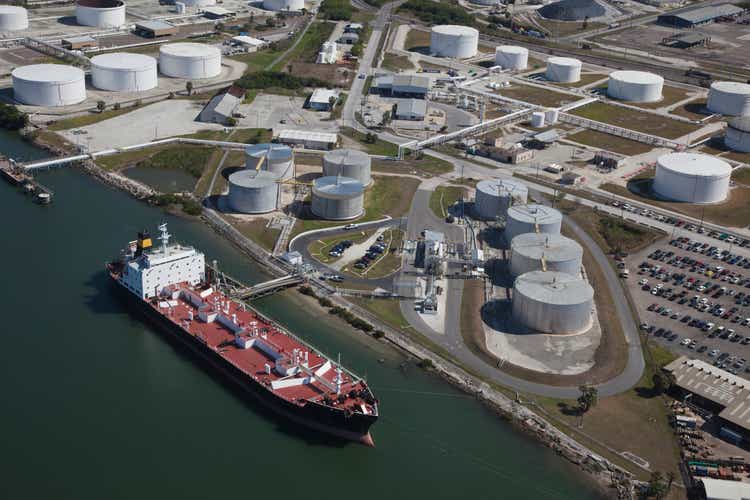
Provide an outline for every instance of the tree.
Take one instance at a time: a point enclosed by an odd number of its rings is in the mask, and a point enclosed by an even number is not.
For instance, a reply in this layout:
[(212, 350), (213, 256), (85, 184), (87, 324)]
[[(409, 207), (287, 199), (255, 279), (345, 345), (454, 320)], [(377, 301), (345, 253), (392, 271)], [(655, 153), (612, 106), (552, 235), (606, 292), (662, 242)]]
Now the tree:
[(332, 97), (329, 97), (329, 105), (331, 110), (333, 110), (336, 104), (337, 100), (338, 99), (334, 96), (330, 96)]
[(663, 370), (659, 370), (652, 376), (653, 388), (653, 392), (658, 395), (662, 394), (666, 392), (671, 388), (675, 381), (673, 373), (668, 372), (664, 372)]
[(585, 16), (585, 18), (582, 24), (582, 30), (583, 30), (587, 29), (590, 17), (589, 16)]
[(582, 424), (584, 414), (586, 413), (598, 403), (598, 390), (594, 386), (585, 384), (578, 387), (581, 394), (577, 399), (579, 412), (581, 417), (581, 426)]
[(237, 124), (237, 120), (233, 117), (228, 117), (226, 120), (226, 125), (232, 127), (236, 126)]
[(188, 96), (192, 95), (193, 88), (193, 84), (191, 81), (187, 81), (185, 85), (185, 88)]
[(106, 107), (106, 105), (105, 101), (101, 100), (98, 100), (96, 104), (97, 109), (100, 113), (104, 111)]
[(665, 483), (661, 472), (656, 471), (651, 474), (648, 484), (646, 494), (647, 492), (647, 496), (652, 496), (659, 500), (663, 499), (666, 495), (668, 491), (667, 485)]
[(118, 102), (117, 102), (113, 104), (113, 109), (115, 110), (119, 110), (121, 108), (121, 104)]
[(667, 474), (667, 480), (668, 482), (667, 487), (667, 491), (671, 490), (671, 487), (676, 477), (675, 473), (673, 471), (669, 471)]
[(391, 111), (385, 111), (382, 116), (382, 121), (384, 125), (388, 124), (391, 120), (392, 119), (392, 115)]

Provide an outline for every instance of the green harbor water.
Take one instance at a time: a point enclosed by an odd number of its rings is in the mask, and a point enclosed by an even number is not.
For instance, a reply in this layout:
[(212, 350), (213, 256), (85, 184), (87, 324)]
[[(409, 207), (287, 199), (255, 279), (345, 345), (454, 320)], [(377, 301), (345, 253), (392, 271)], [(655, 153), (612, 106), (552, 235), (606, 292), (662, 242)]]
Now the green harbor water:
[[(199, 222), (171, 217), (68, 168), (39, 175), (57, 194), (52, 206), (39, 206), (7, 184), (0, 182), (0, 209), (5, 221), (0, 255), (4, 266), (0, 300), (2, 315), (0, 359), (0, 499), (180, 499), (280, 497), (382, 499), (591, 499), (599, 497), (572, 465), (514, 429), (470, 397), (420, 369), (386, 346), (331, 322), (325, 313), (305, 307), (294, 291), (261, 300), (257, 306), (330, 355), (341, 354), (344, 364), (367, 378), (381, 402), (382, 419), (372, 429), (377, 448), (331, 441), (282, 422), (248, 402), (144, 323), (130, 316), (112, 293), (102, 268), (137, 231), (168, 220), (171, 233), (182, 242), (194, 244), (230, 273), (250, 282), (265, 279), (261, 269)], [(8, 134), (0, 134), (0, 152), (22, 159), (46, 156)]]

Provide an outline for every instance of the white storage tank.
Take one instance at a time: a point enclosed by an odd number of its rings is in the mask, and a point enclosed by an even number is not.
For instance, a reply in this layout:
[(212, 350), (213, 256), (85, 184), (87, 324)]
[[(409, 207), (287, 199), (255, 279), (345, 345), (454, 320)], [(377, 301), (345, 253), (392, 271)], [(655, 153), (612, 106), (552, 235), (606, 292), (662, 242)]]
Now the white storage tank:
[(707, 103), (708, 110), (714, 113), (730, 116), (742, 116), (750, 114), (750, 84), (737, 82), (722, 81), (712, 83), (709, 92)]
[(474, 28), (457, 25), (440, 25), (434, 26), (431, 30), (430, 45), (430, 52), (437, 56), (455, 58), (469, 58), (475, 56), (478, 50), (478, 46), (479, 32)]
[(364, 186), (355, 179), (338, 176), (318, 177), (313, 183), (311, 208), (314, 215), (327, 220), (347, 220), (356, 218), (364, 214)]
[(547, 64), (545, 74), (546, 79), (553, 82), (566, 83), (574, 83), (580, 81), (581, 70), (582, 64), (580, 60), (574, 58), (560, 57), (551, 57), (547, 59)]
[(527, 272), (543, 270), (561, 272), (574, 276), (581, 276), (583, 249), (576, 241), (558, 234), (524, 233), (513, 238), (510, 244), (511, 255), (509, 268), (511, 276), (515, 278)]
[(655, 102), (662, 99), (662, 90), (664, 81), (663, 77), (652, 73), (640, 71), (615, 71), (609, 75), (607, 93), (609, 97), (625, 101), (636, 102)]
[(528, 189), (526, 185), (519, 181), (511, 179), (487, 179), (479, 182), (476, 188), (474, 208), (477, 216), (482, 219), (489, 220), (494, 220), (498, 217), (502, 217), (506, 216), (508, 208), (516, 204), (526, 204), (528, 195)]
[(657, 159), (656, 173), (653, 183), (653, 189), (655, 193), (664, 198), (676, 201), (702, 204), (719, 202), (727, 199), (732, 168), (728, 163), (716, 157), (704, 154), (696, 153), (681, 152), (663, 155)]
[(736, 151), (743, 152), (750, 152), (750, 116), (746, 116), (731, 119), (726, 130), (725, 141), (726, 146)]
[(5, 32), (22, 30), (28, 28), (28, 14), (26, 9), (22, 7), (9, 5), (0, 5), (0, 32)]
[(327, 152), (323, 158), (323, 176), (335, 176), (339, 175), (357, 180), (365, 186), (369, 185), (372, 181), (371, 174), (371, 159), (369, 155), (361, 151), (349, 149), (340, 149)]
[(540, 128), (545, 126), (545, 113), (540, 111), (532, 112), (531, 119), (531, 126), (535, 128)]
[(205, 7), (212, 6), (216, 5), (216, 0), (182, 0), (182, 3), (186, 6), (184, 7), (189, 7), (195, 9), (199, 9)]
[(81, 69), (72, 66), (53, 64), (39, 64), (19, 67), (12, 71), (12, 79), (14, 96), (16, 100), (25, 104), (44, 106), (65, 106), (80, 103), (86, 99), (85, 75)]
[(159, 68), (164, 75), (177, 78), (194, 79), (203, 79), (215, 77), (221, 73), (221, 52), (219, 48), (209, 45), (190, 42), (186, 43), (179, 43), (165, 44), (160, 47)]
[(495, 57), (495, 65), (500, 66), (504, 69), (517, 70), (526, 70), (528, 63), (528, 49), (518, 46), (503, 45), (496, 48)]
[(92, 85), (99, 89), (113, 91), (133, 92), (150, 90), (157, 86), (157, 62), (155, 58), (143, 54), (127, 53), (111, 53), (94, 56), (91, 60)]
[(271, 172), (278, 178), (283, 179), (287, 179), (292, 177), (294, 172), (294, 157), (292, 149), (285, 144), (271, 143), (248, 145), (245, 149), (246, 160), (245, 163), (247, 169), (254, 170), (258, 169)]
[(263, 8), (267, 10), (276, 11), (298, 11), (304, 9), (304, 0), (263, 0)]
[(76, 19), (79, 25), (96, 27), (101, 28), (117, 28), (125, 24), (126, 16), (126, 6), (124, 2), (120, 0), (77, 0), (75, 9)]
[(545, 122), (550, 125), (553, 124), (557, 123), (557, 122), (559, 118), (559, 109), (555, 108), (553, 109), (549, 109), (545, 111)]
[(175, 2), (176, 13), (178, 14), (182, 14), (186, 13), (186, 6), (184, 2)]
[(556, 209), (542, 205), (536, 204), (529, 204), (525, 205), (515, 205), (510, 207), (507, 212), (505, 232), (505, 238), (507, 242), (511, 242), (514, 237), (520, 234), (534, 232), (549, 234), (560, 234), (562, 219), (562, 214)]
[(229, 190), (228, 199), (229, 206), (232, 211), (247, 214), (255, 214), (271, 212), (276, 209), (279, 192), (279, 185), (277, 177), (270, 171), (241, 170), (231, 174), (228, 179)]
[(580, 277), (553, 271), (533, 271), (521, 275), (514, 282), (512, 301), (512, 313), (514, 320), (534, 331), (552, 334), (571, 334), (584, 332), (590, 328), (592, 320), (594, 289)]

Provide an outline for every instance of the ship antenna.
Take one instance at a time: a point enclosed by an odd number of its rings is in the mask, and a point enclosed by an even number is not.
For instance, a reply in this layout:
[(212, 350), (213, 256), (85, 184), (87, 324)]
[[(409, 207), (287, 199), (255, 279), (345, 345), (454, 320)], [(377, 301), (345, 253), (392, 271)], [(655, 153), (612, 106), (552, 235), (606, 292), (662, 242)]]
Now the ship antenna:
[(159, 231), (161, 232), (161, 236), (159, 238), (162, 242), (162, 248), (165, 256), (167, 253), (167, 246), (171, 235), (168, 232), (167, 223), (163, 223), (158, 226)]

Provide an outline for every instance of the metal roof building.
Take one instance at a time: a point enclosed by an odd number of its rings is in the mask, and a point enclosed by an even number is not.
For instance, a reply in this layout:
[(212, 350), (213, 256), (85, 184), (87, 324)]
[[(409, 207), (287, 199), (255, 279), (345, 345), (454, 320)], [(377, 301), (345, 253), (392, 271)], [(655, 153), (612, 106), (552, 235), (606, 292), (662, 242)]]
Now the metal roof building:
[(213, 123), (226, 124), (241, 103), (242, 97), (233, 92), (224, 92), (213, 97), (200, 113), (199, 117), (199, 121)]
[(383, 95), (391, 95), (395, 97), (414, 98), (424, 98), (429, 91), (431, 84), (430, 78), (425, 76), (410, 74), (398, 74), (396, 75), (387, 75), (376, 77), (372, 86), (374, 88)]
[(337, 100), (339, 96), (339, 92), (331, 89), (317, 88), (313, 92), (309, 100), (309, 105), (311, 109), (322, 111), (332, 110), (331, 99)]
[(677, 13), (670, 13), (659, 15), (657, 19), (658, 23), (670, 26), (679, 27), (690, 27), (711, 22), (718, 18), (725, 17), (735, 17), (743, 13), (744, 9), (732, 4), (720, 4), (694, 8)]
[(750, 483), (745, 483), (737, 481), (708, 478), (699, 478), (698, 481), (702, 483), (706, 500), (744, 500), (750, 498)]
[(286, 129), (279, 132), (277, 138), (282, 143), (293, 146), (301, 146), (305, 148), (326, 150), (331, 149), (337, 144), (338, 138), (336, 133), (319, 132), (303, 130), (292, 130)]
[(143, 37), (152, 38), (177, 34), (179, 30), (175, 25), (164, 21), (154, 20), (144, 21), (136, 23), (135, 28), (135, 33)]
[(417, 121), (424, 120), (427, 110), (427, 105), (425, 100), (417, 99), (401, 99), (397, 104), (395, 118), (403, 120), (412, 120)]

